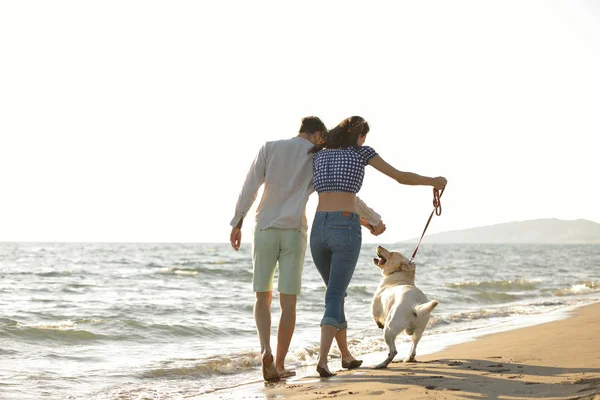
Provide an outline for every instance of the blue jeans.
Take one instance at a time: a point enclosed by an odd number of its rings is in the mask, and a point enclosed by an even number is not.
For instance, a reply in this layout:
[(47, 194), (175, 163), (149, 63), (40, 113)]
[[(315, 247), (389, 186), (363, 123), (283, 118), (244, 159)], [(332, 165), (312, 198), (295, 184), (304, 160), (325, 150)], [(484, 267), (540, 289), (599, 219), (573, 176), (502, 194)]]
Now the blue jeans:
[(320, 325), (330, 325), (340, 329), (348, 328), (344, 312), (344, 301), (346, 293), (357, 263), (362, 241), (362, 234), (359, 215), (355, 213), (338, 211), (340, 212), (317, 212), (312, 225), (310, 240), (310, 246), (313, 260), (326, 286), (325, 305), (325, 311)]

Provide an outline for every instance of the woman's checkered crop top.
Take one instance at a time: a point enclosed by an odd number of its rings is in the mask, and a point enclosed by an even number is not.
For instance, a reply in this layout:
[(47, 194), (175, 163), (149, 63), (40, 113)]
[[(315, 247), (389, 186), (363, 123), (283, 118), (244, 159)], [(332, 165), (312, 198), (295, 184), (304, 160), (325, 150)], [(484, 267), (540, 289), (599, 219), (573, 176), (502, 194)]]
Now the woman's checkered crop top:
[(313, 162), (314, 172), (313, 181), (313, 185), (317, 193), (328, 192), (347, 192), (355, 194), (360, 190), (363, 182), (365, 168), (371, 159), (378, 155), (375, 150), (368, 146), (361, 146), (359, 147), (350, 147), (343, 149), (324, 149), (317, 152), (314, 157)]

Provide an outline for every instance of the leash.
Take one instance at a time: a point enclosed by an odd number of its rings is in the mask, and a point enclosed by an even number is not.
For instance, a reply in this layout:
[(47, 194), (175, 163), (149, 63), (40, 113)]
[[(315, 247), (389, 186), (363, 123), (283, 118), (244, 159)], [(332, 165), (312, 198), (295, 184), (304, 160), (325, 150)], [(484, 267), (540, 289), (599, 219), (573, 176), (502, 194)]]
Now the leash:
[(445, 186), (441, 191), (441, 192), (437, 189), (433, 188), (433, 204), (434, 208), (432, 211), (426, 224), (420, 239), (411, 257), (410, 262), (412, 264), (425, 233), (434, 214), (440, 216), (442, 212), (441, 200), (440, 200), (443, 193), (445, 189)]

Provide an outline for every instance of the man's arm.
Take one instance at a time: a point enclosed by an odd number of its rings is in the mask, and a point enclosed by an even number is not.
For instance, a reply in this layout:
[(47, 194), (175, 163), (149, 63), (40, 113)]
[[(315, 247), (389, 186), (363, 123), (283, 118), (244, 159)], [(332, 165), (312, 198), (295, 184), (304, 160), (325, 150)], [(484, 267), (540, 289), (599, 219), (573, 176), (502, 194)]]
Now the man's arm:
[(266, 144), (260, 150), (257, 156), (251, 166), (237, 201), (236, 205), (234, 218), (230, 222), (232, 229), (230, 236), (230, 241), (233, 248), (237, 251), (241, 243), (241, 229), (245, 216), (255, 200), (260, 187), (264, 182), (266, 171)]
[(360, 216), (366, 220), (370, 224), (374, 226), (378, 225), (381, 221), (381, 216), (376, 212), (365, 204), (357, 195), (356, 197), (356, 209)]
[(356, 208), (361, 218), (361, 225), (367, 227), (373, 235), (377, 236), (384, 232), (386, 228), (381, 219), (381, 216), (369, 207), (356, 195)]

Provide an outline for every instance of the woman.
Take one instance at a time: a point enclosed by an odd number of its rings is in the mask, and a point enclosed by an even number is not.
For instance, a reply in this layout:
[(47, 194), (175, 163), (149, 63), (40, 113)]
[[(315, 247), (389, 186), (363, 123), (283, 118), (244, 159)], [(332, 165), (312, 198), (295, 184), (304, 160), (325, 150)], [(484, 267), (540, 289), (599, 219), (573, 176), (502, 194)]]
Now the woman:
[(442, 177), (431, 178), (397, 170), (382, 159), (371, 147), (363, 146), (370, 127), (362, 117), (354, 116), (346, 119), (333, 129), (324, 135), (310, 151), (316, 153), (313, 162), (314, 171), (313, 184), (319, 196), (318, 204), (311, 231), (310, 246), (313, 260), (326, 286), (325, 310), (321, 325), (320, 349), (317, 370), (321, 377), (329, 377), (335, 375), (328, 369), (327, 358), (334, 336), (342, 354), (342, 368), (358, 368), (363, 361), (354, 359), (347, 347), (347, 323), (344, 312), (344, 298), (356, 266), (362, 242), (360, 218), (355, 209), (355, 197), (362, 185), (365, 166), (370, 165), (386, 175), (405, 185), (427, 185), (442, 190), (448, 181)]

